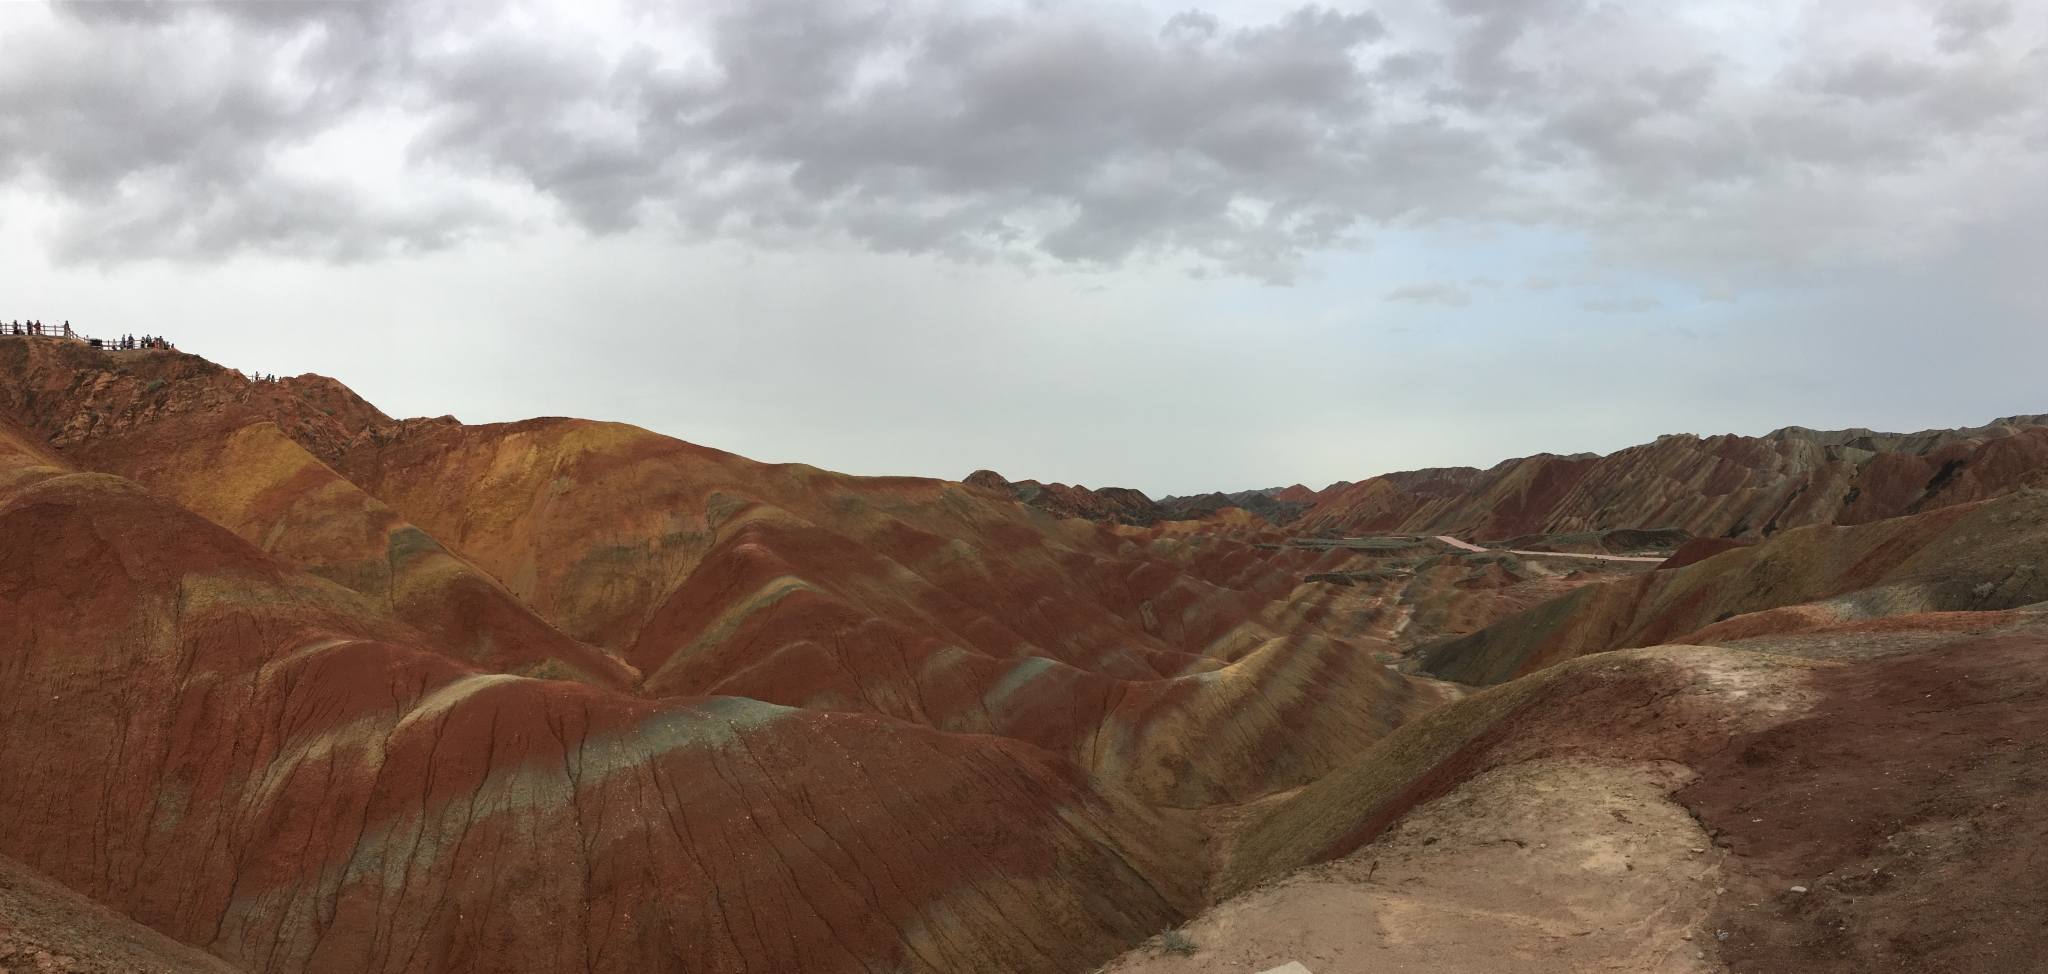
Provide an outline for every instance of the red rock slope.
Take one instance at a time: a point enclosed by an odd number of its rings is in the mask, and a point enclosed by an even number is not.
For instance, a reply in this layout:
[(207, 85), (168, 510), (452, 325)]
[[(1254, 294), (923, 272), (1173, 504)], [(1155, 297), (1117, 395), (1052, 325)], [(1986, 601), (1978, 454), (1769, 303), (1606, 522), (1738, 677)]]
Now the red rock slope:
[(1185, 829), (1097, 786), (1073, 764), (1014, 740), (937, 731), (872, 715), (797, 710), (736, 698), (639, 699), (579, 683), (489, 673), (451, 659), (357, 593), (290, 568), (228, 532), (128, 482), (103, 474), (63, 474), (0, 494), (0, 681), (18, 690), (1, 701), (0, 852), (166, 933), (255, 971), (644, 970), (1073, 970), (1191, 909), (1201, 887)]
[(617, 660), (560, 634), (490, 577), (333, 472), (320, 457), (337, 458), (346, 441), (390, 420), (339, 384), (320, 377), (257, 383), (191, 355), (165, 351), (96, 352), (73, 341), (0, 341), (0, 410), (71, 468), (120, 474), (221, 525), (279, 558), (363, 594), (431, 637), (441, 651), (500, 670), (580, 679), (606, 686), (628, 687), (637, 675)]
[(2048, 460), (2048, 416), (2005, 418), (1982, 428), (1899, 435), (1858, 430), (1830, 433), (1791, 428), (1763, 437), (1674, 435), (1602, 457), (1541, 455), (1506, 461), (1484, 472), (1463, 468), (1392, 474), (1364, 481), (1321, 501), (1293, 526), (1303, 534), (1451, 534), (1471, 540), (1500, 540), (1528, 534), (1564, 534), (1618, 528), (1678, 528), (1695, 535), (1755, 540), (1794, 527), (1819, 523), (1856, 524), (1994, 497), (2024, 483), (2038, 483)]
[(1343, 566), (1349, 554), (1286, 548), (1269, 527), (1227, 515), (1200, 533), (1179, 522), (1144, 530), (1057, 518), (976, 486), (761, 464), (618, 425), (562, 420), (472, 428), (447, 420), (391, 421), (327, 379), (256, 383), (179, 352), (95, 353), (54, 339), (2, 339), (0, 351), (0, 680), (21, 691), (0, 702), (1, 852), (156, 929), (252, 970), (1074, 970), (1116, 953), (1197, 908), (1211, 864), (1188, 810), (1257, 798), (1314, 780), (1446, 695), (1380, 664), (1350, 621), (1289, 603), (1304, 574)]
[(797, 707), (879, 713), (943, 729), (1011, 735), (1067, 755), (1152, 801), (1191, 807), (1304, 783), (1348, 749), (1374, 739), (1439, 698), (1385, 670), (1356, 639), (1329, 631), (1282, 603), (1318, 554), (1260, 548), (1206, 534), (1175, 537), (1165, 525), (1143, 530), (1052, 517), (981, 486), (905, 478), (854, 478), (800, 465), (766, 465), (616, 424), (538, 419), (499, 427), (420, 422), (355, 445), (341, 463), (346, 476), (498, 577), (570, 636), (613, 650), (642, 672), (648, 694), (730, 693)]

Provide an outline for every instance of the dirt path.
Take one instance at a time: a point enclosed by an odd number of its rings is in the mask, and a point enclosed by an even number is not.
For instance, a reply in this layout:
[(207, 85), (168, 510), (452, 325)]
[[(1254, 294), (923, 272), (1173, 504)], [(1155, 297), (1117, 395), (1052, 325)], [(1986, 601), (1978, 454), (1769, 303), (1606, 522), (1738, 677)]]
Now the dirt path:
[[(1630, 562), (1647, 562), (1660, 563), (1669, 559), (1662, 557), (1645, 557), (1584, 553), (1531, 551), (1527, 550), (1512, 550), (1505, 552), (1524, 556), (1547, 557), (1590, 558), (1613, 561)], [(1499, 549), (1490, 549), (1468, 543), (1449, 536), (1435, 536), (1434, 540), (1439, 541), (1463, 551), (1479, 553), (1501, 553)]]
[(1721, 971), (1698, 926), (1713, 910), (1723, 854), (1668, 794), (1692, 780), (1690, 771), (1671, 763), (1616, 765), (1541, 759), (1478, 776), (1443, 798), (1419, 807), (1384, 837), (1349, 858), (1311, 868), (1218, 905), (1178, 931), (1194, 947), (1192, 954), (1173, 953), (1158, 939), (1103, 969), (1105, 974), (1242, 974), (1300, 964), (1313, 974), (1492, 974), (1565, 974), (1601, 970), (1686, 974)]

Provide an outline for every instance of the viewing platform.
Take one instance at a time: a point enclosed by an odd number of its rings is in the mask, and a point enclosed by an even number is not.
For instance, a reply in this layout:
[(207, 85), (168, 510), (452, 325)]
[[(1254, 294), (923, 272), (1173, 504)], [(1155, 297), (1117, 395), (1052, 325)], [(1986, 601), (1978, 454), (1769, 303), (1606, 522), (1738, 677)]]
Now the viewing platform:
[(126, 335), (110, 339), (90, 337), (76, 332), (67, 320), (60, 325), (50, 325), (37, 321), (0, 322), (0, 337), (12, 336), (57, 338), (81, 342), (95, 349), (109, 351), (149, 349), (173, 350), (177, 347), (160, 336), (144, 336)]

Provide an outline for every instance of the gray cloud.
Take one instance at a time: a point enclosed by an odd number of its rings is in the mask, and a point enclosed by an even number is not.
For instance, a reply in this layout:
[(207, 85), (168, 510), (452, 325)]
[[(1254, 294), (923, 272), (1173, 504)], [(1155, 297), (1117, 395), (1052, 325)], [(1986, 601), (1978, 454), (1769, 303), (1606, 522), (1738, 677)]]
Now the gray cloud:
[(1939, 31), (1939, 44), (1944, 51), (1957, 51), (1977, 42), (1990, 32), (2013, 23), (2014, 15), (2011, 4), (2007, 2), (1983, 2), (1967, 0), (1963, 2), (1948, 3), (1939, 8), (1935, 18)]
[(1655, 310), (1662, 307), (1662, 302), (1653, 297), (1644, 296), (1617, 297), (1616, 296), (1585, 299), (1579, 306), (1586, 310), (1610, 314), (1633, 314)]
[(1750, 63), (1724, 53), (1725, 41), (1646, 7), (1627, 11), (1569, 1), (1450, 0), (1395, 19), (1310, 6), (1262, 23), (1235, 23), (1197, 10), (1155, 20), (1079, 6), (974, 7), (797, 0), (604, 6), (373, 1), (356, 4), (77, 4), (0, 10), (0, 35), (14, 54), (0, 64), (0, 177), (60, 202), (55, 248), (69, 259), (216, 258), (254, 249), (342, 261), (447, 246), (537, 220), (565, 219), (597, 235), (651, 227), (693, 239), (740, 238), (772, 246), (841, 241), (872, 251), (1100, 267), (1141, 259), (1193, 262), (1196, 268), (1286, 281), (1308, 254), (1390, 225), (1504, 220), (1586, 235), (1614, 257), (1713, 268), (1911, 250), (2040, 187), (2048, 65), (2039, 23), (2000, 3), (1897, 7), (1886, 30), (1784, 38), (1792, 63)]
[(1411, 302), (1419, 304), (1438, 304), (1454, 307), (1463, 307), (1470, 303), (1470, 294), (1463, 287), (1451, 282), (1430, 282), (1397, 287), (1386, 294), (1384, 300)]

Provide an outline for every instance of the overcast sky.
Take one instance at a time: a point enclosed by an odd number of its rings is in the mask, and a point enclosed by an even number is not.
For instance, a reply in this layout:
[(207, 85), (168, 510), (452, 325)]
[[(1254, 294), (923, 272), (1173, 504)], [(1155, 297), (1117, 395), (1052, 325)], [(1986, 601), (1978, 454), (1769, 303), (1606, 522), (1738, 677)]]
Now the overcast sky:
[(1669, 432), (1759, 434), (1781, 425), (1907, 429), (1967, 425), (2048, 405), (2048, 2), (1627, 2), (1408, 0), (1371, 4), (708, 0), (110, 2), (0, 3), (0, 317), (71, 321), (86, 334), (163, 333), (190, 351), (243, 370), (334, 375), (395, 415), (453, 414), (469, 423), (561, 414), (620, 420), (753, 457), (850, 471), (961, 477), (974, 470), (1163, 494), (1328, 481), (1544, 452), (1609, 451)]

